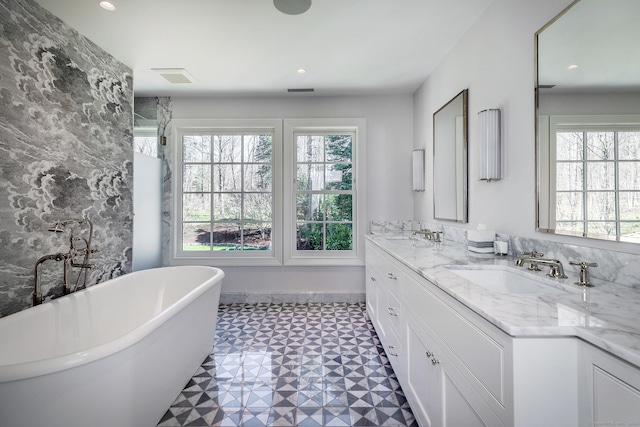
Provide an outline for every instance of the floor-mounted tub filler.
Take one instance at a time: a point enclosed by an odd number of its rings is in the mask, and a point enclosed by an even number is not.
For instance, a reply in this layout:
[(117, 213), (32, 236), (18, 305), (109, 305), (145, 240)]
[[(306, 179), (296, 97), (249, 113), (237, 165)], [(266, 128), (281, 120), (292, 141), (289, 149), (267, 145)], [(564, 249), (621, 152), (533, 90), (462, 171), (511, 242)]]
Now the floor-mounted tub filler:
[(211, 267), (190, 266), (186, 267), (168, 267), (134, 272), (0, 319), (0, 424), (4, 427), (136, 427), (155, 426), (209, 353), (213, 346), (223, 270)]

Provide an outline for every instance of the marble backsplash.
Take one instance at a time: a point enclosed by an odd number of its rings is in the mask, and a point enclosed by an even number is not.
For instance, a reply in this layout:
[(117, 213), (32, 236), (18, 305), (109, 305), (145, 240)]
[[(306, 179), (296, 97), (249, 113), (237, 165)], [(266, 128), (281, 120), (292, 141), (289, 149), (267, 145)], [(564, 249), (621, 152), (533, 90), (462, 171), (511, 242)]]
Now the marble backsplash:
[[(537, 239), (510, 235), (497, 232), (497, 236), (502, 240), (509, 242), (509, 256), (516, 256), (522, 252), (534, 250), (544, 254), (544, 258), (551, 258), (560, 260), (564, 266), (566, 274), (571, 281), (578, 278), (578, 267), (569, 265), (570, 261), (596, 262), (599, 266), (590, 268), (591, 281), (596, 285), (599, 280), (636, 288), (640, 288), (640, 255), (549, 241), (542, 239)], [(374, 234), (391, 233), (405, 233), (410, 236), (412, 230), (427, 229), (442, 232), (443, 243), (450, 242), (465, 245), (467, 244), (467, 229), (462, 227), (409, 220), (376, 220), (370, 222), (370, 233)]]

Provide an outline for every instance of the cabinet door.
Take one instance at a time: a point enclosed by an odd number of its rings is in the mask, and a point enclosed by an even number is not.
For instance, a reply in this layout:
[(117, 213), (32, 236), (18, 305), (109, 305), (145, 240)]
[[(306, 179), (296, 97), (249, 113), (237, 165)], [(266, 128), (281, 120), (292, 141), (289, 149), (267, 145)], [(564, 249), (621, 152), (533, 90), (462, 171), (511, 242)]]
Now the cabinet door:
[(407, 372), (406, 386), (402, 386), (413, 413), (421, 427), (442, 427), (442, 401), (441, 368), (438, 363), (433, 362), (438, 351), (428, 334), (409, 316), (406, 323), (407, 336), (406, 340)]
[(640, 369), (625, 362), (588, 344), (583, 343), (581, 348), (583, 360), (583, 374), (586, 378), (586, 382), (581, 382), (581, 405), (582, 411), (581, 425), (640, 425)]
[(495, 419), (490, 422), (485, 422), (481, 417), (476, 410), (449, 376), (444, 369), (441, 381), (443, 385), (442, 389), (443, 427), (491, 427), (503, 425), (500, 420)]
[(410, 310), (405, 311), (406, 329), (407, 379), (403, 388), (413, 412), (421, 427), (493, 427), (504, 426), (503, 421), (494, 413), (461, 372), (451, 363), (451, 359), (439, 338), (428, 328), (421, 326)]
[(604, 425), (608, 424), (619, 425), (640, 425), (640, 391), (636, 388), (617, 377), (595, 365), (593, 366), (594, 396), (594, 425)]

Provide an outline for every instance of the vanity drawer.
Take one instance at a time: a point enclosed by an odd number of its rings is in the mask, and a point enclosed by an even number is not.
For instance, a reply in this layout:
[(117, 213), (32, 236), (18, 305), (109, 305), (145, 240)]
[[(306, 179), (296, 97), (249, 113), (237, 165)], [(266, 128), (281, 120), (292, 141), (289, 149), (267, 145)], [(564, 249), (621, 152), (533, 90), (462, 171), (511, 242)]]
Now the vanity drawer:
[(417, 281), (405, 275), (405, 302), (418, 318), (434, 332), (450, 352), (453, 363), (457, 365), (459, 369), (468, 371), (500, 406), (505, 406), (505, 350), (504, 346), (479, 328), (457, 311)]
[(399, 296), (400, 294), (400, 282), (402, 274), (401, 267), (387, 256), (383, 255), (379, 250), (369, 243), (366, 248), (366, 265), (378, 272), (380, 278), (383, 284), (387, 285), (387, 289)]
[(386, 292), (387, 302), (387, 306), (385, 312), (380, 314), (383, 316), (388, 316), (390, 328), (395, 333), (396, 337), (402, 337), (402, 321), (403, 313), (402, 306), (399, 299), (391, 292)]

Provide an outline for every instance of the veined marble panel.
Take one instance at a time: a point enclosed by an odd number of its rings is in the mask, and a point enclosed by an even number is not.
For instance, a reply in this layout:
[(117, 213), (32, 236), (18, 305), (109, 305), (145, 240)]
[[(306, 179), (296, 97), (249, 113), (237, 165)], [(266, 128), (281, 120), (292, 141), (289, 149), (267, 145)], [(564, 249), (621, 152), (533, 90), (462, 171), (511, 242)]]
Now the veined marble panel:
[(170, 249), (172, 218), (173, 214), (172, 207), (172, 181), (173, 179), (171, 167), (174, 161), (171, 146), (173, 128), (172, 123), (172, 110), (173, 112), (172, 99), (169, 97), (159, 97), (157, 107), (157, 116), (159, 137), (165, 136), (168, 144), (160, 147), (161, 157), (163, 161), (163, 185), (162, 189), (163, 193), (162, 198), (163, 209), (162, 216), (162, 234), (163, 256), (164, 265), (170, 265), (171, 261), (171, 256)]
[[(589, 270), (592, 281), (596, 282), (598, 280), (621, 285), (640, 288), (640, 255), (633, 254), (550, 241), (509, 235), (498, 231), (496, 235), (502, 240), (509, 242), (509, 255), (516, 255), (524, 251), (535, 250), (544, 254), (545, 258), (559, 259), (564, 265), (565, 273), (571, 277), (578, 277), (578, 267), (570, 266), (569, 261), (597, 262), (598, 266)], [(449, 242), (467, 246), (467, 228), (439, 223), (432, 223), (424, 221), (378, 220), (370, 223), (371, 234), (397, 233), (410, 234), (410, 230), (426, 229), (442, 231), (442, 238), (445, 244)]]
[(566, 274), (572, 277), (577, 277), (579, 268), (568, 264), (571, 261), (597, 262), (598, 266), (589, 270), (592, 281), (596, 283), (598, 279), (623, 285), (640, 288), (640, 256), (633, 254), (574, 245), (570, 245), (538, 239), (512, 236), (511, 243), (514, 253), (535, 250), (544, 253), (544, 257), (558, 259), (563, 263)]
[(275, 304), (286, 303), (335, 303), (339, 302), (354, 303), (362, 303), (366, 301), (365, 293), (361, 292), (323, 293), (301, 292), (288, 293), (284, 292), (251, 293), (249, 292), (233, 292), (231, 293), (222, 293), (220, 298), (221, 304), (250, 303), (271, 303)]

